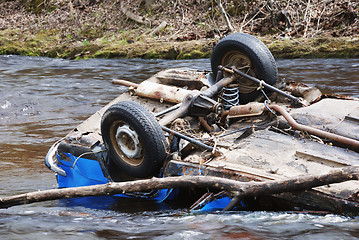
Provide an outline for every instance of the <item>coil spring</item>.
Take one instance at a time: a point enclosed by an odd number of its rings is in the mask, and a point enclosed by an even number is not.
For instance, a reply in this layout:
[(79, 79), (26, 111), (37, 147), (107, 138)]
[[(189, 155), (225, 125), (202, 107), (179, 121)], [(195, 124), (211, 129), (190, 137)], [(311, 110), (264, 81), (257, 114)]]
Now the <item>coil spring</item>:
[(226, 88), (224, 87), (222, 91), (222, 97), (223, 103), (225, 110), (227, 110), (231, 107), (234, 106), (239, 105), (239, 89), (235, 87), (231, 88)]

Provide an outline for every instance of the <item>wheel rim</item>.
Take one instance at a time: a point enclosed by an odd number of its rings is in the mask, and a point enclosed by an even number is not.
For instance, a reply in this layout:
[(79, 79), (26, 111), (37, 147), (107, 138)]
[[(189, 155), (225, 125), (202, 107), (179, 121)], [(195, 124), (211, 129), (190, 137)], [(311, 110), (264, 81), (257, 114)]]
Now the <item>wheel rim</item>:
[(124, 162), (133, 166), (138, 166), (142, 164), (144, 159), (144, 152), (143, 147), (139, 139), (137, 132), (128, 124), (122, 121), (117, 121), (112, 124), (110, 131), (111, 137), (111, 143), (115, 150)]
[[(228, 51), (223, 57), (221, 63), (222, 66), (233, 67), (247, 74), (255, 77), (255, 70), (251, 61), (246, 55), (241, 52), (237, 51)], [(235, 81), (240, 93), (248, 93), (253, 92), (257, 88), (256, 84), (252, 81), (246, 78), (239, 76), (238, 77)]]

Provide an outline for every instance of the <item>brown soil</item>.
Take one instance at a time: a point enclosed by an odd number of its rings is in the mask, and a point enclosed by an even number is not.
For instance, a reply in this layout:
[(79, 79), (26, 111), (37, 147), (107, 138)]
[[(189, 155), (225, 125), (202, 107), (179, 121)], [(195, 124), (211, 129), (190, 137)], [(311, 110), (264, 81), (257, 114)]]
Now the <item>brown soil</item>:
[[(208, 57), (214, 44), (221, 38), (231, 32), (218, 6), (218, 1), (188, 0), (157, 1), (153, 0), (2, 0), (0, 4), (0, 54), (16, 54), (74, 58), (101, 57), (122, 57), (167, 58), (171, 59)], [(235, 32), (246, 32), (257, 36), (265, 42), (276, 57), (359, 57), (358, 17), (359, 3), (352, 1), (343, 1), (297, 0), (293, 1), (253, 0), (221, 0), (223, 7)], [(161, 23), (166, 25), (159, 30), (155, 30)]]

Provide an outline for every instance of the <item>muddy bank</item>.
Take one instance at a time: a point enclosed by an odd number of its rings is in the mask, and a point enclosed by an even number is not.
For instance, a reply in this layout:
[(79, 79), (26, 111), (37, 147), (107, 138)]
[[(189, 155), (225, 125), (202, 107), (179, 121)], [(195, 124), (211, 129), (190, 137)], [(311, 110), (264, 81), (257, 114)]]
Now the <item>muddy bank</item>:
[(358, 12), (359, 4), (342, 1), (325, 2), (321, 1), (238, 1), (232, 0), (222, 1), (222, 7), (227, 17), (227, 21), (217, 1), (188, 0), (184, 1), (163, 1), (162, 5), (150, 0), (129, 0), (125, 1), (105, 0), (86, 0), (66, 1), (52, 0), (48, 1), (28, 0), (8, 0), (0, 2), (0, 54), (11, 54), (54, 57), (74, 59), (99, 58), (149, 58), (182, 59), (205, 58), (210, 56), (213, 46), (224, 36), (232, 32), (245, 32), (255, 35), (265, 42), (276, 57), (282, 58), (337, 57), (354, 58), (359, 57), (359, 48), (358, 27), (359, 21)]

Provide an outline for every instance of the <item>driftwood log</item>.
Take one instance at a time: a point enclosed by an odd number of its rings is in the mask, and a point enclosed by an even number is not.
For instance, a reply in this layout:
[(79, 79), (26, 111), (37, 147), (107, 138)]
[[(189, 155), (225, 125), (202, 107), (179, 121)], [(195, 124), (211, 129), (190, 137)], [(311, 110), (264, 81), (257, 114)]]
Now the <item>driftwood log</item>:
[(359, 167), (346, 167), (333, 170), (328, 173), (314, 176), (312, 175), (299, 176), (291, 179), (281, 180), (277, 180), (262, 182), (241, 182), (233, 180), (215, 177), (205, 176), (183, 176), (177, 177), (155, 178), (150, 179), (125, 182), (120, 182), (89, 186), (46, 190), (33, 192), (12, 196), (0, 198), (0, 208), (7, 208), (13, 206), (50, 200), (90, 196), (109, 195), (132, 192), (142, 192), (146, 191), (180, 187), (197, 188), (206, 188), (216, 190), (224, 190), (229, 192), (236, 191), (236, 197), (248, 197), (261, 196), (294, 191), (305, 190), (324, 185), (359, 179)]

